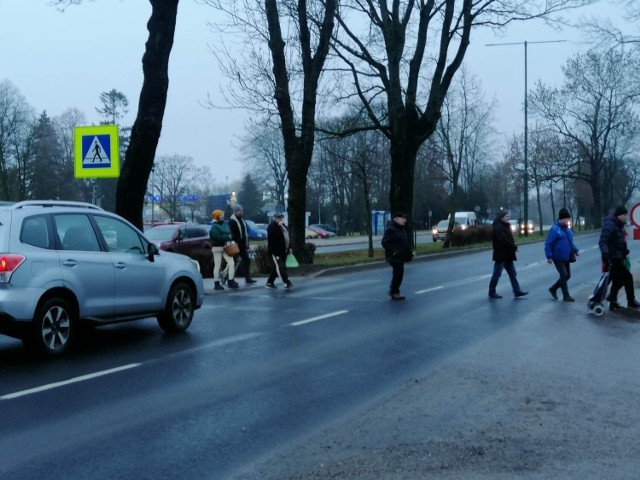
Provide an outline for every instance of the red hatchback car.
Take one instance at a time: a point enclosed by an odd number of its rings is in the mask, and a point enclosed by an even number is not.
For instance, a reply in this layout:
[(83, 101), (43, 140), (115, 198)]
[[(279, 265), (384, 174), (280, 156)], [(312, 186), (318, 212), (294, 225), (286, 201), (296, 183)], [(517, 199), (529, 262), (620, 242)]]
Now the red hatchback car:
[(205, 250), (211, 250), (211, 246), (208, 228), (202, 225), (188, 224), (166, 224), (148, 228), (144, 233), (147, 239), (154, 243), (162, 250), (183, 254), (195, 259), (199, 258), (198, 254)]

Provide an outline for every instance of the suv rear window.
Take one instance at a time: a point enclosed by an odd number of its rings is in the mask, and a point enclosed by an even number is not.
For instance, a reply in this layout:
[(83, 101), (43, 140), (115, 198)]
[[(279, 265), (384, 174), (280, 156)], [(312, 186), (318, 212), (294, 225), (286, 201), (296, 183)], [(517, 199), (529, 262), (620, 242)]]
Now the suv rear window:
[(47, 249), (51, 246), (49, 231), (48, 232), (46, 217), (41, 215), (24, 218), (20, 238), (20, 242), (37, 247)]

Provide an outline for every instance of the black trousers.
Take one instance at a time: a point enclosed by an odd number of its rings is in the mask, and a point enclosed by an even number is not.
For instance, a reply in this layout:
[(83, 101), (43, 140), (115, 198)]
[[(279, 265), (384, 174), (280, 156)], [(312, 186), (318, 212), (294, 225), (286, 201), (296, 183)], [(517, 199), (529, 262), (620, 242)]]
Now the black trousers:
[(610, 295), (611, 301), (617, 301), (617, 296), (620, 289), (624, 288), (626, 294), (628, 304), (635, 300), (635, 295), (633, 282), (633, 278), (630, 272), (624, 264), (624, 260), (611, 260), (610, 277), (612, 284)]
[(391, 295), (400, 293), (400, 287), (402, 283), (404, 274), (404, 262), (393, 261), (388, 263), (392, 266), (392, 277), (389, 294)]
[(236, 276), (241, 275), (247, 280), (250, 280), (251, 278), (250, 264), (251, 260), (249, 255), (248, 250), (241, 248), (238, 256), (240, 259), (240, 263), (236, 267)]
[(285, 284), (289, 284), (291, 280), (289, 280), (285, 263), (286, 259), (286, 255), (278, 257), (274, 255), (270, 255), (269, 258), (270, 273), (267, 282), (273, 284), (277, 277), (279, 276)]
[(562, 293), (565, 298), (570, 296), (568, 288), (568, 280), (571, 278), (570, 263), (569, 261), (553, 260), (553, 262), (559, 274), (559, 278), (551, 287), (552, 290), (555, 291), (559, 288), (561, 289)]

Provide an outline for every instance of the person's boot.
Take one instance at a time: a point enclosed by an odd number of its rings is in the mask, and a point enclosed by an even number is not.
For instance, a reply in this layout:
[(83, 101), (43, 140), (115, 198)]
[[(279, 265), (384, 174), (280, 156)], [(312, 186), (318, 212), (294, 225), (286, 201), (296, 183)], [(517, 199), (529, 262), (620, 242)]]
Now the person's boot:
[(249, 285), (250, 284), (254, 284), (258, 282), (250, 277), (246, 277), (245, 282), (245, 284)]
[(558, 298), (557, 293), (557, 289), (553, 288), (555, 287), (551, 287), (548, 289), (550, 293), (554, 300), (557, 300)]
[(640, 301), (639, 303), (636, 299), (632, 299), (634, 300), (629, 301), (627, 306), (629, 307), (627, 308), (631, 308), (635, 309), (640, 308)]
[(393, 293), (395, 294), (391, 294), (391, 299), (397, 301), (401, 300), (405, 300), (407, 298), (399, 293)]
[(223, 286), (221, 285), (219, 281), (215, 281), (214, 284), (214, 290), (225, 290)]
[(621, 306), (617, 301), (616, 299), (611, 299), (609, 305), (610, 312), (611, 311), (613, 311), (617, 309), (621, 308)]
[(233, 279), (229, 279), (228, 282), (228, 287), (231, 288), (235, 289), (239, 288), (239, 284)]

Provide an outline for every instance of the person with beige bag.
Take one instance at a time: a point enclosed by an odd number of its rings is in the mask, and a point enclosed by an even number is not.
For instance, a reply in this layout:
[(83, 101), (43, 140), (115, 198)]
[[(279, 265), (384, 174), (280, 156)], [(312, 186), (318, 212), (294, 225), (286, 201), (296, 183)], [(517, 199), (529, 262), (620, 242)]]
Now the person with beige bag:
[(224, 223), (224, 212), (221, 210), (214, 210), (212, 214), (212, 225), (209, 233), (212, 244), (212, 249), (214, 264), (214, 270), (213, 274), (215, 290), (225, 290), (220, 281), (220, 270), (223, 257), (228, 267), (228, 286), (231, 288), (239, 288), (239, 284), (234, 280), (235, 274), (235, 265), (233, 249), (235, 246), (236, 254), (238, 253), (238, 246), (233, 242), (231, 232), (229, 225)]

